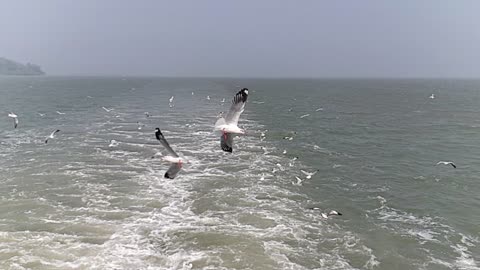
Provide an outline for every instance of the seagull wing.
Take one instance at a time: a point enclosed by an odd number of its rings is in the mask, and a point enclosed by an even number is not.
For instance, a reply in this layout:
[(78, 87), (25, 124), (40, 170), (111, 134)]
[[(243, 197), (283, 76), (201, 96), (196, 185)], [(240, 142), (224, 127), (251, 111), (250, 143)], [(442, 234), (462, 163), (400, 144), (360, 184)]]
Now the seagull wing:
[(56, 133), (60, 131), (61, 130), (56, 129), (58, 130), (53, 131), (50, 135), (49, 137), (53, 138), (53, 137)]
[(156, 138), (166, 149), (169, 153), (170, 154), (175, 157), (179, 157), (171, 147), (167, 141), (159, 128), (157, 128), (157, 130), (155, 134)]
[(221, 135), (221, 146), (222, 150), (228, 152), (232, 153), (233, 151), (233, 137), (234, 135), (229, 133), (225, 133)]
[(307, 176), (311, 175), (312, 174), (303, 170), (300, 170), (301, 172)]
[(181, 170), (182, 166), (180, 163), (172, 163), (172, 164), (164, 175), (165, 178), (174, 179), (179, 171)]
[(244, 110), (245, 104), (247, 100), (248, 96), (248, 88), (244, 88), (238, 92), (234, 97), (232, 101), (232, 104), (228, 113), (227, 114), (225, 119), (227, 124), (230, 124), (237, 125), (238, 123), (239, 118), (241, 114)]

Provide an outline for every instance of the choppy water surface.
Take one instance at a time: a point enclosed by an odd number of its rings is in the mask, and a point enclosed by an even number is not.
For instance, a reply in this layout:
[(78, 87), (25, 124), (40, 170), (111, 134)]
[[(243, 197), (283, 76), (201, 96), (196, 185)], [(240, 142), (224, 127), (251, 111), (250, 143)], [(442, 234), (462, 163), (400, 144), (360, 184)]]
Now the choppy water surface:
[[(268, 80), (54, 77), (2, 77), (0, 81), (0, 106), (3, 111), (0, 123), (0, 269), (480, 269), (480, 82), (455, 80)], [(235, 139), (234, 154), (222, 153), (213, 126), (219, 113), (227, 110), (238, 86), (250, 88), (250, 97), (239, 124), (249, 133)], [(169, 166), (160, 160), (160, 152), (165, 152), (154, 138), (154, 127), (160, 127), (175, 150), (182, 153), (189, 162), (174, 180), (164, 179), (163, 174)], [(320, 213), (332, 209), (340, 211), (344, 215), (322, 219)], [(19, 127), (15, 130), (7, 111), (14, 111), (19, 117)], [(43, 139), (55, 129), (62, 130), (47, 145)], [(441, 160), (454, 161), (458, 168), (434, 165)], [(306, 179), (300, 170), (320, 171), (310, 179)], [(108, 147), (111, 138), (118, 141), (118, 146)], [(175, 107), (170, 108), (168, 100), (173, 94)], [(321, 211), (308, 210), (312, 206), (319, 207)], [(101, 106), (115, 109), (107, 113)], [(299, 185), (295, 176), (305, 179)], [(293, 136), (293, 140), (283, 140), (284, 136)], [(428, 99), (433, 92), (436, 98)]]

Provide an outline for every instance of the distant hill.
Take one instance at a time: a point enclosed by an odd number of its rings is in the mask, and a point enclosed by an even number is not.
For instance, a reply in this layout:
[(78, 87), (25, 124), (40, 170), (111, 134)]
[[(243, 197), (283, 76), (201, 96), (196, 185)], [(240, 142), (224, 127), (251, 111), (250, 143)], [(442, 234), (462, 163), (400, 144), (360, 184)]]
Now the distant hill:
[(5, 58), (0, 57), (0, 75), (43, 75), (46, 73), (42, 71), (40, 66), (28, 63), (25, 65), (21, 64)]

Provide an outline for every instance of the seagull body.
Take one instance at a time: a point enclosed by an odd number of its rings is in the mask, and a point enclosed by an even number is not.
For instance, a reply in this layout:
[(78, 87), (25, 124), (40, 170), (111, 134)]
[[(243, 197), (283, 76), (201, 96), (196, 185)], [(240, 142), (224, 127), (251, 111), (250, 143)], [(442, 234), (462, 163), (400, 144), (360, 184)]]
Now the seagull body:
[(10, 116), (13, 120), (14, 124), (14, 128), (17, 128), (18, 124), (18, 117), (15, 113), (11, 112), (8, 115), (9, 118)]
[(45, 142), (47, 144), (49, 139), (53, 139), (56, 133), (60, 132), (60, 130), (56, 129), (58, 130), (53, 131), (50, 135), (46, 137)]
[(439, 164), (446, 165), (450, 165), (454, 168), (458, 168), (457, 167), (453, 162), (449, 161), (440, 161), (435, 165), (441, 165)]
[(311, 179), (312, 176), (316, 174), (319, 170), (317, 170), (313, 172), (310, 172), (312, 173), (302, 170), (301, 171), (302, 173), (306, 175), (306, 179)]
[(60, 115), (64, 115), (65, 113), (58, 111), (55, 112)]
[(109, 148), (110, 147), (115, 147), (119, 145), (119, 143), (115, 140), (114, 139), (110, 140)]
[(162, 160), (168, 162), (172, 163), (172, 164), (164, 175), (164, 177), (170, 179), (174, 179), (177, 174), (181, 169), (183, 165), (184, 162), (182, 158), (181, 159), (177, 153), (172, 149), (159, 128), (156, 128), (156, 130), (155, 135), (157, 140), (165, 147), (167, 151), (170, 155), (169, 155), (162, 157)]
[(209, 100), (211, 99), (210, 96), (207, 95), (206, 99)]
[(237, 126), (238, 122), (240, 116), (244, 110), (245, 106), (248, 96), (248, 88), (243, 88), (233, 98), (231, 107), (225, 118), (218, 119), (215, 125), (215, 129), (221, 131), (222, 133), (220, 140), (222, 150), (228, 152), (233, 153), (233, 139), (234, 135), (239, 134), (245, 134), (245, 131)]

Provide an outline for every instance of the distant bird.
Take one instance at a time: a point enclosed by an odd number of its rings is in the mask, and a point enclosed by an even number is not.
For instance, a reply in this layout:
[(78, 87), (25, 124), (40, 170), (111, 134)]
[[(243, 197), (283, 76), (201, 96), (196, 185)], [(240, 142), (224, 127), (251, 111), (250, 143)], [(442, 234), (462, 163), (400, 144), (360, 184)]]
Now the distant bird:
[(87, 96), (87, 98), (92, 99), (94, 97), (90, 96)]
[(156, 128), (156, 130), (155, 135), (157, 140), (165, 147), (167, 151), (170, 155), (166, 156), (163, 157), (162, 160), (172, 163), (172, 164), (164, 175), (164, 177), (170, 179), (174, 179), (179, 171), (180, 171), (183, 165), (183, 159), (179, 157), (179, 155), (175, 153), (176, 152), (172, 149), (159, 128)]
[[(326, 219), (330, 216), (334, 215), (338, 215), (339, 216), (343, 215), (343, 214), (335, 210), (332, 210), (328, 213), (321, 213), (321, 216)], [(318, 207), (310, 207), (307, 209), (312, 210), (320, 210), (320, 208)]]
[(174, 99), (174, 96), (171, 96), (169, 100), (169, 103), (172, 103)]
[(293, 140), (293, 136), (284, 136), (283, 139), (286, 140)]
[(317, 170), (313, 172), (309, 172), (302, 170), (301, 171), (302, 173), (306, 175), (306, 179), (311, 179), (312, 176), (316, 174), (319, 170)]
[(433, 95), (432, 93), (429, 97), (430, 99), (434, 99), (435, 97), (434, 93)]
[(224, 103), (225, 102), (225, 98), (224, 97), (221, 101), (221, 103)]
[(102, 109), (103, 109), (107, 112), (109, 112), (115, 109), (111, 108), (110, 109), (105, 107), (102, 107)]
[(233, 137), (237, 134), (245, 134), (245, 131), (237, 126), (240, 115), (243, 113), (248, 96), (248, 89), (243, 87), (234, 97), (230, 109), (225, 118), (218, 119), (215, 125), (215, 129), (221, 131), (222, 133), (220, 140), (221, 150), (232, 153), (233, 151)]
[(193, 90), (191, 94), (193, 97), (194, 93)]
[(147, 118), (151, 116), (149, 113), (150, 112), (146, 112), (144, 113)]
[(287, 150), (283, 150), (282, 154), (287, 154)]
[(139, 130), (143, 129), (141, 128), (145, 126), (145, 125), (137, 121), (137, 126), (138, 130)]
[(206, 99), (209, 100), (211, 99), (209, 95), (207, 95)]
[(254, 101), (252, 103), (259, 104), (263, 104), (266, 102), (262, 101)]
[(292, 112), (293, 110), (293, 108), (289, 108), (288, 111), (288, 112)]
[(56, 111), (57, 114), (61, 115), (65, 115), (67, 113), (59, 112), (61, 111)]
[(310, 116), (310, 114), (305, 114), (299, 117), (300, 118), (304, 118)]
[(314, 111), (318, 112), (319, 111), (323, 111), (323, 108), (318, 108)]
[(49, 139), (53, 139), (56, 133), (60, 132), (60, 130), (56, 129), (58, 130), (53, 131), (50, 135), (46, 137), (45, 142), (47, 144)]
[(111, 147), (115, 147), (119, 145), (119, 144), (116, 140), (112, 139), (111, 141), (110, 139), (110, 144), (107, 146)]
[(439, 165), (441, 164), (446, 165), (450, 165), (454, 168), (458, 168), (457, 167), (453, 162), (449, 161), (440, 161), (435, 165)]
[(297, 181), (298, 182), (292, 182), (292, 185), (301, 186), (303, 181), (302, 179), (297, 176), (295, 176), (295, 177)]
[(14, 128), (17, 128), (18, 124), (18, 117), (15, 113), (11, 112), (8, 115), (9, 118), (10, 116), (13, 120), (14, 126)]
[(47, 114), (42, 113), (44, 114), (40, 113), (36, 113), (40, 116), (43, 117)]

